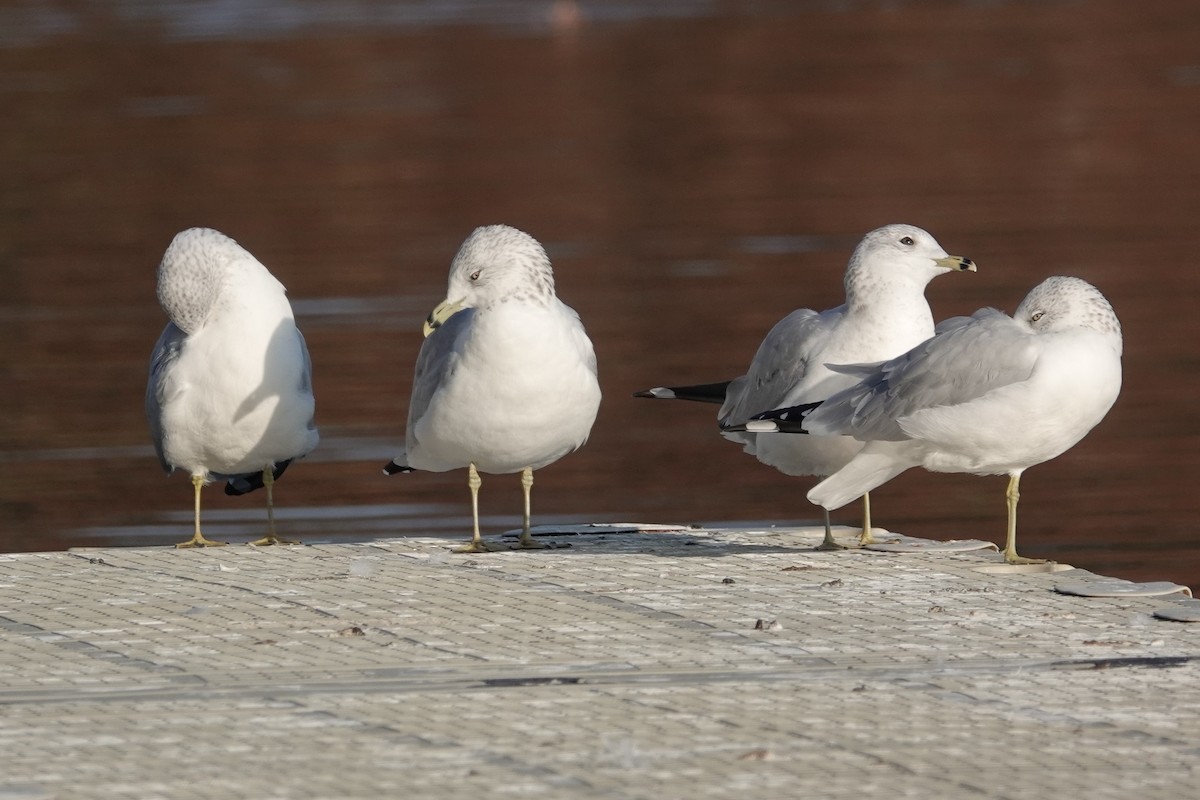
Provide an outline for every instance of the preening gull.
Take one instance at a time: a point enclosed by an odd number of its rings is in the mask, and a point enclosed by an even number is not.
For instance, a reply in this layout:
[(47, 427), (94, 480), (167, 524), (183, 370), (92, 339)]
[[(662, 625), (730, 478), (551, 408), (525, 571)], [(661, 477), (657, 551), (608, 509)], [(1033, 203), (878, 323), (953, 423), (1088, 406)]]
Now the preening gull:
[(226, 494), (239, 495), (266, 486), (269, 534), (253, 544), (266, 545), (281, 543), (274, 529), (273, 484), (292, 461), (314, 450), (319, 438), (315, 425), (310, 361), (303, 335), (298, 331), (283, 285), (250, 253), (220, 231), (193, 227), (174, 236), (158, 268), (157, 297), (169, 320), (152, 353), (146, 396), (146, 411), (156, 451), (165, 471), (186, 470), (194, 486), (195, 525), (193, 538), (177, 547), (221, 545), (202, 536), (200, 524), (201, 488), (213, 479), (227, 480)]
[(417, 470), (442, 472), (466, 467), (472, 502), (473, 539), (461, 552), (489, 551), (480, 535), (478, 507), (479, 472), (502, 474), (520, 472), (525, 502), (520, 547), (538, 547), (530, 533), (530, 497), (534, 472), (584, 445), (597, 414), (601, 396), (593, 347), (576, 312), (557, 299), (551, 264), (542, 246), (530, 235), (505, 225), (477, 228), (464, 242), (451, 264), (447, 298), (434, 309), (424, 327), (425, 339), (418, 355), (407, 422), (405, 450), (384, 468), (387, 473)]
[(1009, 563), (1032, 563), (1016, 553), (1016, 518), (1020, 477), (1025, 469), (1056, 457), (1080, 441), (1109, 411), (1121, 390), (1122, 329), (1110, 304), (1093, 285), (1074, 277), (1051, 277), (1032, 289), (1011, 317), (991, 308), (943, 322), (937, 335), (901, 356), (883, 363), (839, 367), (859, 382), (817, 405), (769, 412), (771, 419), (747, 424), (751, 430), (850, 434), (868, 444), (844, 467), (817, 485), (808, 494), (809, 500), (828, 509), (837, 508), (915, 465), (936, 472), (962, 472), (980, 475), (1007, 474), (1008, 525), (1004, 555)]
[[(977, 270), (969, 258), (948, 255), (930, 233), (911, 225), (891, 224), (867, 233), (853, 252), (845, 271), (845, 304), (825, 311), (797, 309), (777, 323), (763, 340), (746, 374), (731, 381), (683, 387), (658, 387), (635, 394), (642, 397), (683, 399), (722, 403), (717, 419), (724, 428), (737, 425), (771, 409), (819, 401), (854, 383), (854, 378), (828, 368), (830, 364), (883, 360), (898, 355), (934, 334), (934, 321), (923, 291), (932, 279), (947, 272)], [(830, 475), (848, 463), (863, 446), (850, 436), (791, 437), (763, 436), (744, 431), (725, 431), (726, 437), (743, 444), (746, 453), (790, 476)], [(869, 496), (863, 491), (864, 517), (861, 544), (872, 543)], [(838, 549), (830, 528), (829, 512), (825, 510), (825, 538), (819, 549)]]

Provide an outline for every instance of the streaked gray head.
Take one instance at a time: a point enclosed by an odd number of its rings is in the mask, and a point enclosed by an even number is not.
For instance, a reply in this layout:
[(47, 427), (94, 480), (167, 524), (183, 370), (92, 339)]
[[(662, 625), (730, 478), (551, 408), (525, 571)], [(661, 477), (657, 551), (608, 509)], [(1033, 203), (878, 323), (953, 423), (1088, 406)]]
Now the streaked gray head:
[(193, 333), (201, 326), (219, 295), (231, 263), (249, 255), (236, 241), (215, 230), (206, 228), (191, 228), (177, 234), (166, 250), (157, 271), (157, 296), (161, 306), (173, 323), (186, 333)]
[(549, 259), (540, 243), (530, 235), (506, 225), (491, 225), (477, 228), (462, 244), (451, 265), (447, 298), (468, 307), (481, 307), (498, 300), (514, 299), (528, 301), (547, 300), (555, 295), (554, 279)]
[(873, 230), (866, 234), (855, 249), (847, 268), (846, 283), (848, 294), (857, 282), (873, 283), (877, 281), (901, 277), (912, 280), (923, 286), (938, 275), (951, 271), (975, 270), (975, 265), (970, 259), (958, 256), (950, 256), (930, 233), (918, 227), (905, 224), (891, 224)]
[(1089, 283), (1079, 278), (1066, 276), (1053, 276), (1043, 281), (1031, 290), (1014, 313), (1014, 319), (1029, 326), (1035, 333), (1047, 333), (1077, 328), (1087, 328), (1101, 333), (1113, 335), (1119, 343), (1121, 336), (1121, 328), (1117, 317), (1111, 305), (1101, 292)]

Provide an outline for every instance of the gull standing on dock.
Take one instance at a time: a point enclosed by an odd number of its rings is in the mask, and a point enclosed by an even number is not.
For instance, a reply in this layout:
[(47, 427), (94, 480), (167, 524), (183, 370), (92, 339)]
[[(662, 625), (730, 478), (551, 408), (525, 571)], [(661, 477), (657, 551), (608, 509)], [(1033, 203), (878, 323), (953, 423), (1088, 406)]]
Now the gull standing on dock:
[[(914, 226), (894, 223), (869, 232), (856, 247), (845, 270), (845, 304), (822, 312), (806, 309), (795, 310), (776, 324), (763, 340), (745, 375), (727, 382), (680, 387), (658, 387), (635, 394), (641, 397), (680, 399), (722, 403), (717, 419), (723, 428), (743, 423), (762, 411), (821, 400), (850, 385), (855, 379), (829, 369), (828, 364), (883, 360), (898, 355), (934, 334), (933, 316), (923, 292), (931, 279), (948, 272), (977, 270), (970, 258), (948, 255), (930, 233)], [(746, 431), (723, 431), (727, 438), (744, 445), (744, 451), (789, 476), (831, 475), (850, 461), (864, 445), (849, 436), (794, 437), (762, 436)], [(869, 496), (862, 491), (864, 508), (861, 544), (872, 544)], [(825, 537), (818, 549), (842, 549), (833, 539), (828, 509), (824, 511)]]
[(252, 544), (265, 545), (284, 543), (276, 536), (273, 509), (273, 484), (293, 460), (313, 451), (319, 439), (315, 424), (310, 361), (303, 335), (298, 331), (283, 285), (250, 253), (220, 231), (193, 227), (174, 236), (158, 268), (157, 297), (169, 320), (152, 353), (145, 405), (154, 445), (164, 471), (187, 470), (194, 486), (194, 537), (177, 548), (222, 545), (203, 536), (200, 525), (201, 488), (213, 479), (227, 480), (226, 494), (239, 495), (266, 486), (268, 535)]
[(383, 468), (386, 473), (419, 470), (442, 472), (466, 467), (472, 504), (473, 539), (461, 552), (488, 551), (480, 535), (478, 506), (479, 472), (506, 474), (520, 472), (524, 498), (523, 528), (519, 540), (520, 547), (537, 548), (530, 532), (532, 473), (584, 445), (595, 420), (601, 396), (593, 347), (576, 312), (558, 299), (550, 262), (542, 246), (530, 235), (503, 224), (477, 228), (464, 242), (450, 266), (447, 299), (434, 309), (424, 327), (425, 339), (418, 354), (407, 421), (405, 451)]
[(1005, 557), (1009, 563), (1036, 563), (1016, 553), (1016, 518), (1020, 477), (1025, 469), (1056, 457), (1080, 441), (1103, 418), (1116, 400), (1122, 384), (1122, 332), (1110, 303), (1094, 286), (1077, 277), (1050, 277), (1030, 291), (1011, 318), (992, 308), (942, 322), (937, 335), (897, 358), (878, 364), (849, 365), (838, 369), (859, 382), (817, 405), (768, 412), (766, 420), (746, 424), (750, 430), (852, 435), (868, 444), (843, 468), (810, 490), (808, 499), (828, 509), (837, 508), (912, 467), (921, 466), (931, 471), (1010, 476), (1006, 493), (1008, 516)]

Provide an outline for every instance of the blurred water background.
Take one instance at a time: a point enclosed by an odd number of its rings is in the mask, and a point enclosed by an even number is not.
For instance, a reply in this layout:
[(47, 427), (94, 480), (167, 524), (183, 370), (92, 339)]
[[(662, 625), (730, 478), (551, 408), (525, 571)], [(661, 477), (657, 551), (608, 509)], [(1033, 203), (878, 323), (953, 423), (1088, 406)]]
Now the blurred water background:
[[(938, 319), (991, 304), (1011, 312), (1028, 289), (1051, 273), (1083, 276), (1110, 297), (1126, 329), (1125, 390), (1109, 417), (1070, 453), (1026, 473), (1021, 506), (1021, 551), (1124, 577), (1200, 583), (1197, 375), (1200, 326), (1196, 241), (1200, 175), (1200, 9), (1192, 0), (1006, 0), (533, 2), (223, 0), (73, 3), (23, 1), (0, 4), (0, 551), (172, 543), (189, 535), (191, 487), (184, 476), (163, 477), (150, 446), (142, 408), (148, 354), (165, 320), (155, 300), (155, 266), (175, 231), (199, 224), (233, 235), (286, 283), (314, 361), (322, 446), (290, 471), (276, 490), (282, 532), (315, 542), (434, 532), (465, 538), (469, 517), (464, 473), (381, 476), (400, 443), (422, 317), (443, 297), (449, 259), (473, 226), (501, 221), (528, 230), (549, 248), (563, 299), (579, 311), (596, 345), (605, 399), (589, 444), (538, 475), (534, 521), (813, 521), (820, 515), (803, 498), (812, 481), (782, 477), (716, 435), (712, 407), (632, 400), (631, 391), (664, 382), (702, 382), (740, 375), (769, 326), (793, 308), (837, 305), (847, 255), (865, 230), (901, 220), (929, 228), (950, 252), (976, 258), (980, 273), (940, 277), (927, 292)], [(1005, 480), (912, 471), (876, 492), (876, 524), (917, 536), (1003, 538)], [(262, 534), (262, 494), (228, 499), (214, 486), (205, 496), (208, 535), (244, 540)], [(490, 534), (518, 523), (521, 497), (516, 476), (485, 478), (481, 502)]]

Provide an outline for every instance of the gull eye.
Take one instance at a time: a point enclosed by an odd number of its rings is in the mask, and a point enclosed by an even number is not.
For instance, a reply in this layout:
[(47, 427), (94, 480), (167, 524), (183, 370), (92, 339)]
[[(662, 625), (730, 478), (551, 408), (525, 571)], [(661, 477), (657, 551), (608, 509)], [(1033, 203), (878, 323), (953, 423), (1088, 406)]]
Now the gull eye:
[(909, 236), (904, 236), (899, 240), (902, 245), (911, 246), (914, 244), (913, 238)]
[(1031, 317), (1031, 322), (1037, 322), (1043, 317), (1045, 312), (1041, 311), (1036, 311)]
[(481, 270), (477, 270), (469, 276), (469, 280), (473, 282), (478, 280), (481, 274)]

